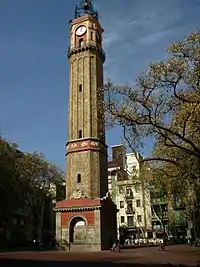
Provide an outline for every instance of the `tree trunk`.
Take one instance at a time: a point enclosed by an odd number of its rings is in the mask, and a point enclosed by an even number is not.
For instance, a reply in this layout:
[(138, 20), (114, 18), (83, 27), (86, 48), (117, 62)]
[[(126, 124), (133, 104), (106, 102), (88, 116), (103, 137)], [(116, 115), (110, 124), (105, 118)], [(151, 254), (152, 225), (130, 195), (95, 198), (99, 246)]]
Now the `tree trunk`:
[(38, 240), (41, 240), (42, 242), (43, 236), (43, 228), (44, 212), (44, 202), (42, 199), (41, 204), (40, 213), (37, 215), (39, 215), (38, 220), (38, 225), (37, 234)]

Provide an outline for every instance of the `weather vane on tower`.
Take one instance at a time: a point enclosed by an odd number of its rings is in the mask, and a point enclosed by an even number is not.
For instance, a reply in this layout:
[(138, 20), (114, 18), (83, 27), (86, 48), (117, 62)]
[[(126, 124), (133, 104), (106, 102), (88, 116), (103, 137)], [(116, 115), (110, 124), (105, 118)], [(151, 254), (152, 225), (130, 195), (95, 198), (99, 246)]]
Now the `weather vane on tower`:
[(77, 18), (86, 14), (90, 14), (91, 15), (97, 19), (98, 19), (98, 13), (95, 9), (93, 5), (91, 0), (81, 0), (79, 5), (77, 7), (76, 5), (75, 14), (75, 18)]

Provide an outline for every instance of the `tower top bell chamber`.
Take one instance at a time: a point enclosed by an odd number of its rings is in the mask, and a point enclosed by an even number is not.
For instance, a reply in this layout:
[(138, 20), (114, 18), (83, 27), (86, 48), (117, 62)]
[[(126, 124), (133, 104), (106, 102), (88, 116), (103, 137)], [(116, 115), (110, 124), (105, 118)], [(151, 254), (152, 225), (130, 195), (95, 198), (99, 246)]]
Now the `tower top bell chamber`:
[(79, 4), (79, 5), (76, 6), (75, 11), (75, 18), (77, 18), (87, 14), (89, 14), (96, 18), (98, 21), (98, 13), (96, 9), (94, 7), (94, 5), (93, 5), (91, 0), (81, 0)]

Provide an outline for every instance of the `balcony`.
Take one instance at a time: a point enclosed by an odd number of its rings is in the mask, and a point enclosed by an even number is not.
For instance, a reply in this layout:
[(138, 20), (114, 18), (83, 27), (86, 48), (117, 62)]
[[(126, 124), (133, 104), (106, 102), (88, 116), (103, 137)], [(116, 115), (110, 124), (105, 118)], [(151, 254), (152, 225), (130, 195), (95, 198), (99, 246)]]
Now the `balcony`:
[(135, 209), (131, 207), (128, 207), (125, 209), (127, 215), (128, 214), (134, 214), (135, 213)]
[(163, 198), (151, 198), (151, 203), (154, 205), (167, 205), (168, 203), (168, 202), (167, 198), (161, 197)]
[(84, 42), (81, 46), (75, 47), (77, 46), (70, 46), (68, 50), (68, 57), (69, 57), (74, 54), (78, 54), (78, 53), (86, 51), (98, 51), (99, 54), (102, 60), (102, 63), (104, 63), (106, 59), (106, 56), (104, 50), (98, 45), (94, 42), (90, 42), (92, 41), (88, 42)]
[(168, 219), (168, 213), (166, 212), (160, 212), (156, 213), (153, 213), (152, 216), (152, 221), (159, 221), (157, 220), (167, 221)]

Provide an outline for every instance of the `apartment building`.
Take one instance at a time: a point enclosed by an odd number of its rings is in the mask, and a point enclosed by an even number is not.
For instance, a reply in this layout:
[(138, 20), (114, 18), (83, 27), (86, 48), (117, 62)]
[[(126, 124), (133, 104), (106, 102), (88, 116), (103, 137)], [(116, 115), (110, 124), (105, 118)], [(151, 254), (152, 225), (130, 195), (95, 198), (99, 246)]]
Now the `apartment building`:
[(151, 213), (151, 208), (150, 193), (146, 185), (141, 176), (139, 158), (142, 157), (138, 154), (136, 155), (133, 153), (127, 153), (123, 145), (120, 145), (112, 147), (112, 156), (108, 163), (108, 181), (109, 191), (111, 195), (113, 200), (116, 204), (118, 209), (117, 220), (117, 225), (119, 230), (122, 229), (125, 231), (127, 236), (131, 234), (134, 238), (147, 237), (149, 232), (152, 228)]

